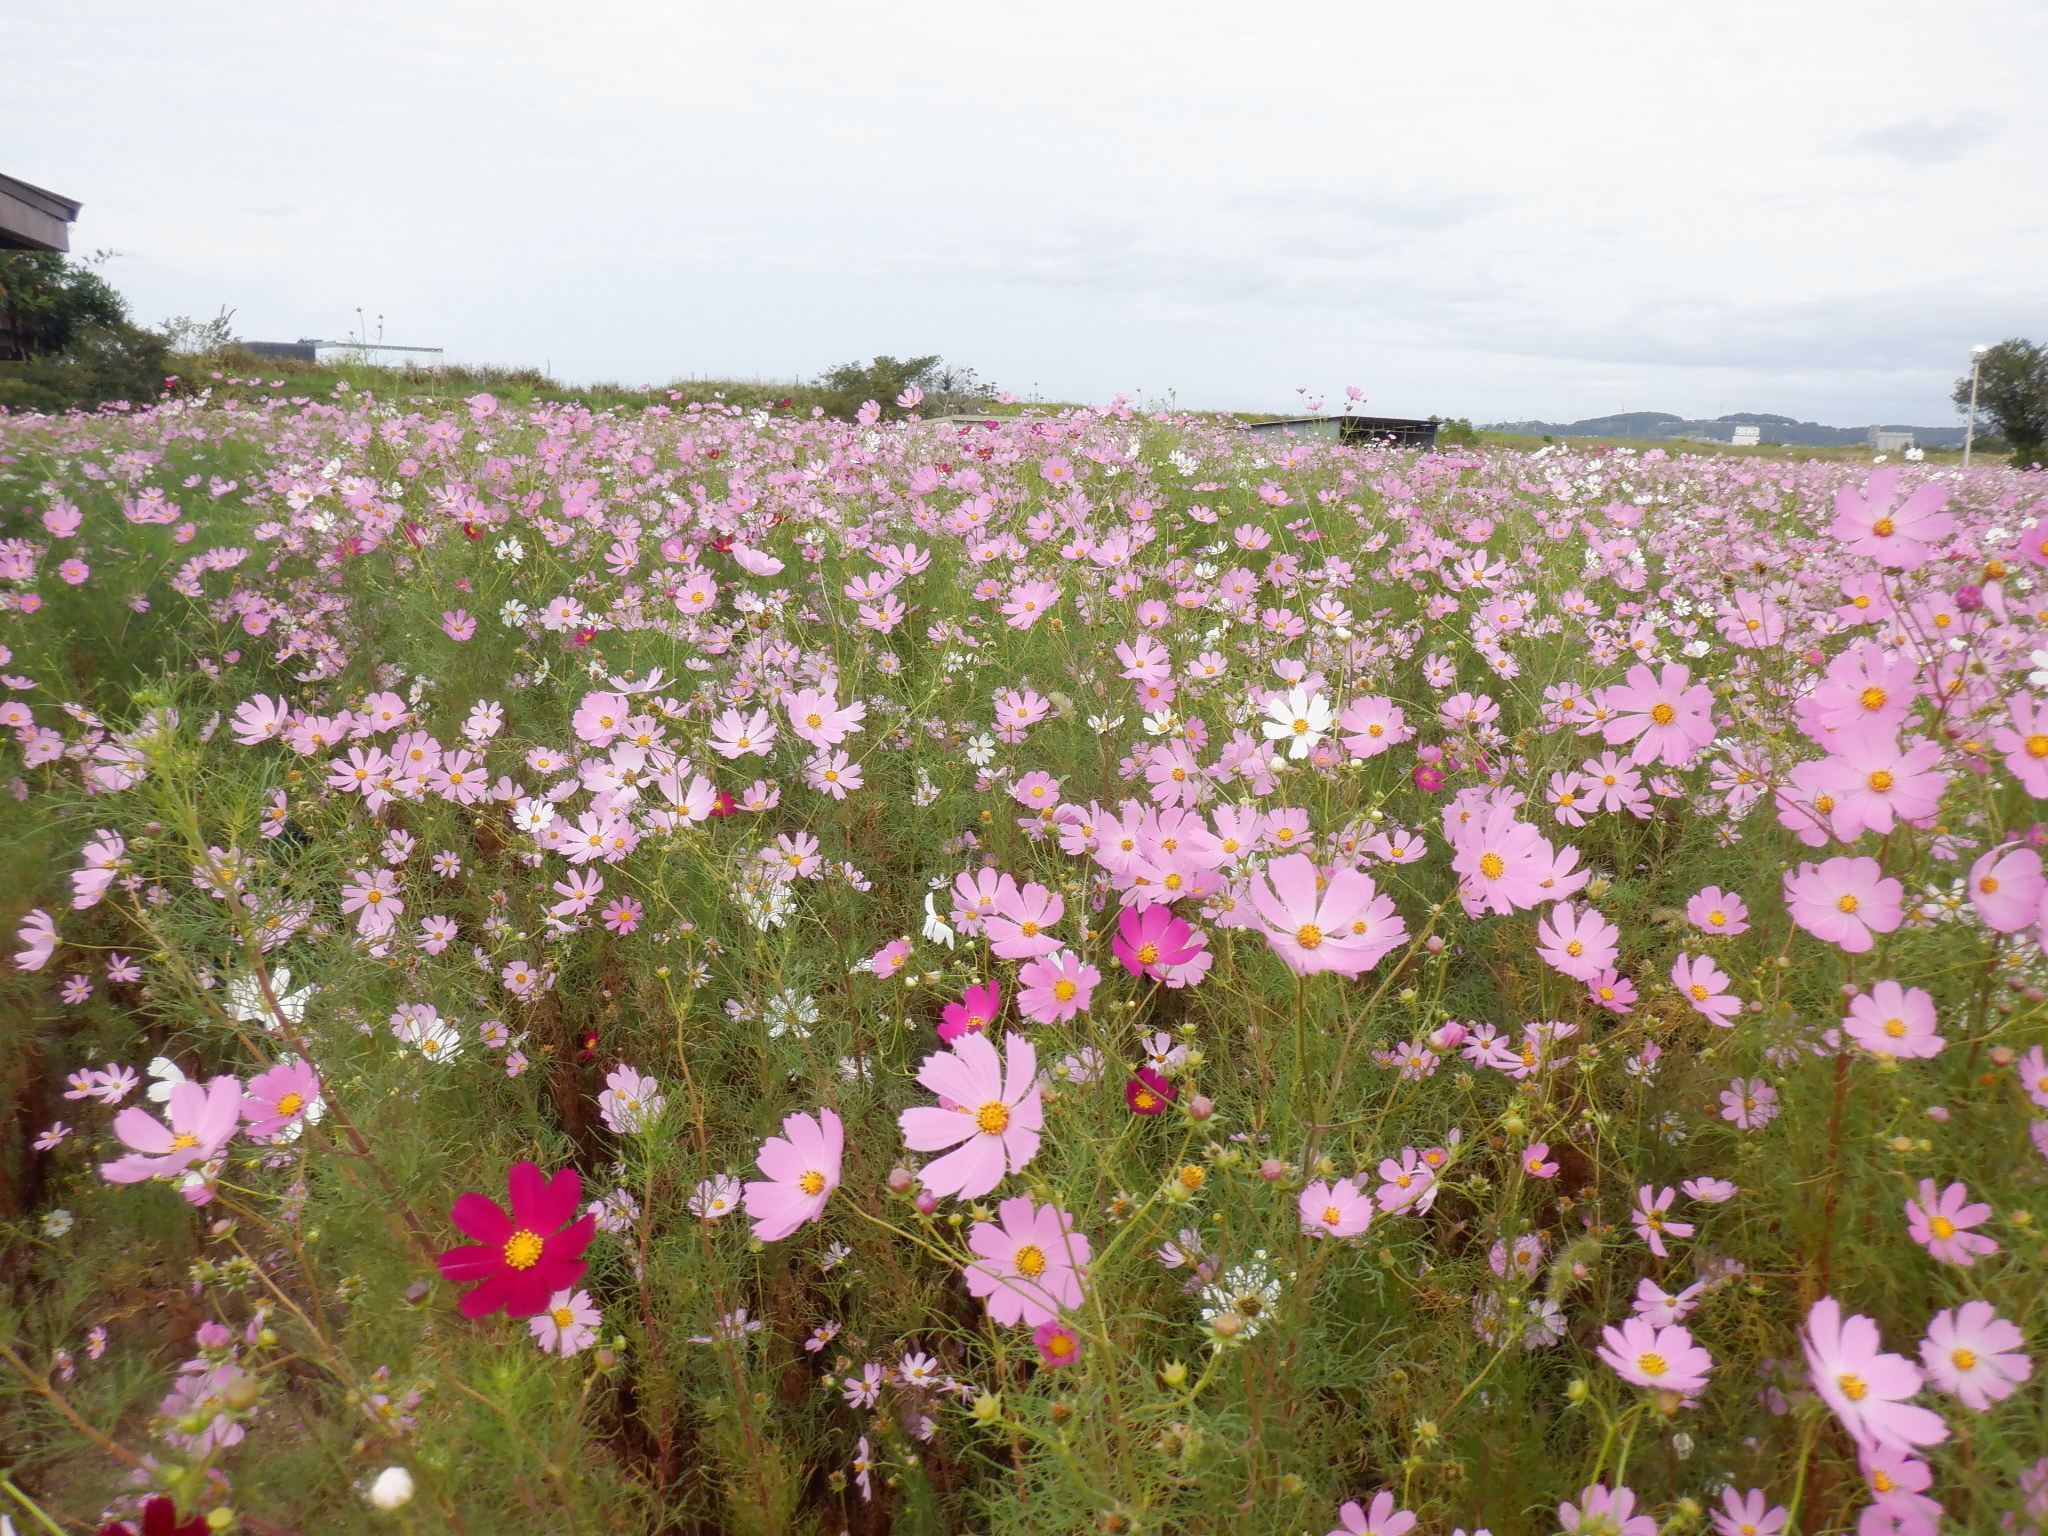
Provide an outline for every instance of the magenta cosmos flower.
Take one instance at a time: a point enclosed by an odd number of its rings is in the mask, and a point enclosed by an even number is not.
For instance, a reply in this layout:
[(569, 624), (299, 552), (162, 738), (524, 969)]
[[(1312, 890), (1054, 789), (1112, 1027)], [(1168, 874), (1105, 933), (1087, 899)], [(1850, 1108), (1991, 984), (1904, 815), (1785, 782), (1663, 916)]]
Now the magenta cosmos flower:
[(114, 1117), (113, 1131), (122, 1143), (133, 1150), (125, 1157), (100, 1165), (101, 1176), (110, 1182), (126, 1184), (175, 1175), (217, 1156), (232, 1138), (241, 1122), (242, 1084), (234, 1076), (222, 1074), (203, 1084), (185, 1079), (172, 1084), (168, 1093), (167, 1125), (137, 1105), (122, 1110)]
[(941, 1098), (939, 1107), (919, 1106), (904, 1110), (899, 1118), (907, 1148), (920, 1152), (956, 1148), (923, 1168), (920, 1177), (929, 1193), (975, 1199), (989, 1192), (1006, 1174), (1026, 1167), (1038, 1149), (1043, 1117), (1034, 1046), (1021, 1035), (1005, 1035), (1003, 1058), (985, 1034), (967, 1034), (945, 1050), (926, 1056), (916, 1080)]
[(764, 1241), (780, 1241), (803, 1225), (819, 1218), (840, 1178), (843, 1155), (843, 1126), (839, 1116), (829, 1108), (821, 1108), (815, 1116), (794, 1112), (783, 1120), (783, 1136), (767, 1138), (756, 1157), (756, 1165), (767, 1179), (746, 1183), (743, 1202), (748, 1215), (754, 1220), (754, 1235)]
[(1127, 906), (1119, 916), (1118, 931), (1111, 939), (1111, 951), (1133, 976), (1149, 976), (1174, 988), (1184, 986), (1188, 978), (1185, 968), (1201, 954), (1207, 945), (1203, 936), (1163, 905), (1152, 905), (1141, 912)]
[(1876, 1322), (1862, 1315), (1843, 1316), (1839, 1302), (1825, 1296), (1811, 1308), (1802, 1340), (1813, 1386), (1853, 1437), (1862, 1444), (1902, 1450), (1947, 1439), (1948, 1429), (1936, 1412), (1902, 1401), (1922, 1389), (1922, 1372), (1902, 1356), (1883, 1352)]
[(1361, 1190), (1353, 1180), (1343, 1178), (1333, 1185), (1320, 1181), (1309, 1184), (1299, 1197), (1298, 1209), (1302, 1231), (1324, 1237), (1352, 1237), (1364, 1233), (1370, 1225), (1373, 1213), (1373, 1203), (1370, 1195)]
[(1125, 1092), (1127, 1104), (1135, 1113), (1150, 1116), (1161, 1114), (1177, 1096), (1177, 1090), (1165, 1079), (1150, 1068), (1139, 1068), (1135, 1076), (1127, 1082)]
[(1974, 1266), (1976, 1257), (2000, 1251), (1997, 1241), (1969, 1230), (1989, 1218), (1994, 1210), (1987, 1202), (1970, 1203), (1968, 1188), (1960, 1182), (1952, 1183), (1937, 1196), (1934, 1182), (1924, 1179), (1919, 1182), (1918, 1199), (1905, 1201), (1910, 1236), (1938, 1261), (1965, 1267)]
[(1921, 988), (1903, 988), (1896, 980), (1884, 979), (1852, 1000), (1842, 1028), (1857, 1044), (1877, 1055), (1899, 1058), (1922, 1058), (1936, 1056), (1947, 1043), (1936, 1031), (1937, 1015), (1931, 995)]
[(450, 1214), (454, 1224), (478, 1243), (449, 1249), (440, 1256), (439, 1266), (444, 1277), (458, 1284), (476, 1283), (458, 1304), (462, 1315), (475, 1319), (501, 1309), (514, 1318), (533, 1317), (546, 1309), (552, 1296), (577, 1284), (587, 1269), (582, 1256), (595, 1233), (595, 1216), (572, 1221), (582, 1189), (579, 1174), (564, 1168), (550, 1179), (532, 1161), (520, 1161), (507, 1172), (510, 1213), (483, 1195), (468, 1191), (458, 1197)]
[(942, 1010), (942, 1020), (935, 1031), (942, 1041), (951, 1042), (965, 1034), (981, 1032), (994, 1022), (1001, 1010), (1001, 989), (993, 980), (965, 988), (961, 1002), (946, 1004)]
[(1264, 873), (1252, 876), (1249, 889), (1250, 901), (1264, 923), (1270, 948), (1298, 975), (1332, 971), (1351, 978), (1364, 973), (1406, 938), (1407, 930), (1391, 899), (1379, 892), (1370, 877), (1347, 867), (1332, 872), (1326, 885), (1314, 862), (1304, 854), (1291, 854), (1275, 860)]
[(1715, 735), (1712, 691), (1705, 683), (1692, 684), (1689, 667), (1669, 662), (1656, 674), (1646, 665), (1631, 666), (1624, 683), (1603, 689), (1600, 702), (1616, 716), (1602, 727), (1604, 738), (1611, 746), (1633, 741), (1632, 755), (1639, 765), (1662, 761), (1673, 767), (1684, 767)]
[(1675, 1324), (1659, 1327), (1639, 1316), (1618, 1325), (1604, 1328), (1598, 1355), (1627, 1382), (1643, 1387), (1691, 1396), (1703, 1388), (1714, 1363), (1709, 1352), (1695, 1343), (1686, 1327)]
[(1864, 953), (1874, 946), (1873, 934), (1892, 933), (1902, 921), (1903, 887), (1899, 881), (1885, 877), (1876, 859), (1868, 857), (1834, 857), (1820, 864), (1806, 863), (1784, 874), (1784, 896), (1793, 921), (1822, 941), (1833, 943), (1848, 953)]
[(1935, 1387), (1956, 1397), (1967, 1407), (1978, 1412), (2009, 1396), (2031, 1376), (2031, 1360), (2019, 1350), (2026, 1340), (2018, 1326), (1998, 1316), (1990, 1302), (1978, 1300), (1936, 1313), (1920, 1346), (1920, 1356)]
[(1080, 1306), (1084, 1296), (1082, 1270), (1092, 1255), (1088, 1238), (1074, 1230), (1072, 1217), (1051, 1204), (1040, 1206), (1027, 1196), (1004, 1199), (997, 1208), (997, 1222), (976, 1222), (969, 1235), (969, 1247), (979, 1258), (965, 1268), (964, 1278), (971, 1294), (984, 1299), (990, 1316), (1000, 1324), (1036, 1327), (1057, 1320), (1060, 1310)]
[(1082, 1352), (1082, 1339), (1072, 1328), (1062, 1322), (1050, 1321), (1037, 1326), (1033, 1334), (1033, 1341), (1039, 1352), (1041, 1363), (1047, 1367), (1053, 1368), (1073, 1363)]

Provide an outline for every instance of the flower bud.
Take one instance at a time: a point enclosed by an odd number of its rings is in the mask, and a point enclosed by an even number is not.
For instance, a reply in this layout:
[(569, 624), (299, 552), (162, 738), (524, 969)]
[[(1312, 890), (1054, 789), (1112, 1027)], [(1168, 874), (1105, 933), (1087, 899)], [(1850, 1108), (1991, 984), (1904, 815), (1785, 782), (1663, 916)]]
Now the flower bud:
[(245, 1373), (236, 1375), (221, 1388), (221, 1397), (226, 1406), (232, 1410), (243, 1411), (253, 1407), (261, 1398), (261, 1385), (256, 1378)]
[(1261, 1178), (1270, 1183), (1278, 1181), (1285, 1177), (1286, 1169), (1284, 1162), (1274, 1158), (1268, 1158), (1262, 1161), (1259, 1171)]
[(415, 1490), (414, 1481), (408, 1469), (402, 1466), (393, 1466), (382, 1471), (374, 1481), (367, 1496), (370, 1503), (379, 1510), (393, 1511), (402, 1507), (413, 1498)]
[(1001, 1415), (1001, 1401), (999, 1396), (988, 1394), (981, 1394), (975, 1401), (972, 1408), (973, 1417), (979, 1422), (985, 1424), (994, 1422)]
[(1162, 1370), (1162, 1378), (1166, 1385), (1173, 1388), (1178, 1388), (1185, 1384), (1188, 1374), (1186, 1365), (1179, 1361), (1172, 1361)]
[(1217, 1339), (1226, 1341), (1233, 1340), (1243, 1331), (1243, 1320), (1233, 1312), (1223, 1312), (1210, 1320), (1210, 1331)]
[(1589, 1395), (1589, 1389), (1587, 1383), (1582, 1379), (1575, 1378), (1568, 1385), (1566, 1389), (1566, 1395), (1569, 1402), (1578, 1403), (1585, 1401)]
[(1208, 1120), (1214, 1115), (1215, 1107), (1212, 1100), (1205, 1096), (1197, 1095), (1187, 1101), (1186, 1110), (1189, 1118), (1199, 1122)]
[(892, 1169), (887, 1178), (887, 1186), (890, 1191), (897, 1194), (909, 1193), (916, 1181), (914, 1175), (906, 1168), (899, 1166)]
[(937, 1211), (939, 1203), (938, 1198), (926, 1190), (915, 1197), (913, 1204), (919, 1214), (928, 1216), (933, 1214)]
[(1442, 953), (1446, 946), (1444, 939), (1438, 935), (1431, 935), (1425, 940), (1424, 947), (1427, 952), (1433, 955)]

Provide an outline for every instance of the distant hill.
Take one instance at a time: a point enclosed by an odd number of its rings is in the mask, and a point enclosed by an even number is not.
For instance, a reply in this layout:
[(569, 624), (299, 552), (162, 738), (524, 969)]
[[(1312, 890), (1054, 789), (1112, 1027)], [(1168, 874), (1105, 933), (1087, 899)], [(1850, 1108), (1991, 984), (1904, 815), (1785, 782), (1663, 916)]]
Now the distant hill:
[[(1636, 411), (1564, 423), (1529, 421), (1489, 424), (1482, 430), (1562, 437), (1604, 437), (1659, 440), (1690, 438), (1729, 443), (1735, 426), (1752, 425), (1759, 427), (1762, 442), (1797, 446), (1850, 446), (1866, 442), (1868, 427), (1833, 427), (1776, 414), (1737, 412), (1709, 420), (1689, 419), (1665, 412)], [(1962, 426), (1928, 427), (1883, 424), (1885, 430), (1912, 432), (1921, 446), (1960, 447), (1965, 437)]]

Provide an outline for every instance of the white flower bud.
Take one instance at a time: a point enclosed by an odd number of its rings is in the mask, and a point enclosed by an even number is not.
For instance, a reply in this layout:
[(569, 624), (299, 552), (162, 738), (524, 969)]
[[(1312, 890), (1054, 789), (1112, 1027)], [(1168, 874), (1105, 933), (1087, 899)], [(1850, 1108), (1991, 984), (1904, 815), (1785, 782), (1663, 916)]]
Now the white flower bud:
[(403, 1465), (385, 1468), (375, 1479), (367, 1496), (370, 1503), (379, 1510), (394, 1511), (411, 1501), (415, 1490), (414, 1481), (409, 1471)]

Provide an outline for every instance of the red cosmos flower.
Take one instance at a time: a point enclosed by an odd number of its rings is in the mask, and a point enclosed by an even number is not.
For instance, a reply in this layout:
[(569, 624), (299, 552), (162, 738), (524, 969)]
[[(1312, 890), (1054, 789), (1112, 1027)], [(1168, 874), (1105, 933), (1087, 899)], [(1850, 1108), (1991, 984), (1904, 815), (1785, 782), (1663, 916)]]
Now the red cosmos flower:
[(729, 790), (719, 790), (714, 804), (708, 814), (713, 817), (728, 817), (736, 814), (739, 808), (737, 802)]
[(144, 1506), (140, 1529), (126, 1522), (115, 1521), (103, 1528), (98, 1536), (210, 1536), (211, 1528), (203, 1516), (195, 1515), (191, 1520), (179, 1523), (175, 1503), (166, 1497), (148, 1499)]
[(514, 1164), (508, 1174), (510, 1214), (482, 1194), (467, 1192), (458, 1197), (450, 1216), (456, 1226), (479, 1243), (449, 1249), (439, 1259), (442, 1275), (456, 1283), (480, 1282), (460, 1300), (460, 1311), (466, 1317), (481, 1317), (501, 1308), (512, 1318), (532, 1317), (547, 1309), (551, 1297), (578, 1284), (588, 1267), (581, 1257), (594, 1237), (595, 1218), (589, 1215), (564, 1228), (575, 1212), (581, 1193), (581, 1179), (573, 1169), (565, 1169), (548, 1179), (531, 1160)]
[(1177, 1097), (1177, 1090), (1163, 1078), (1149, 1068), (1140, 1068), (1134, 1077), (1128, 1081), (1125, 1089), (1127, 1105), (1138, 1114), (1151, 1115), (1162, 1114), (1167, 1105)]

